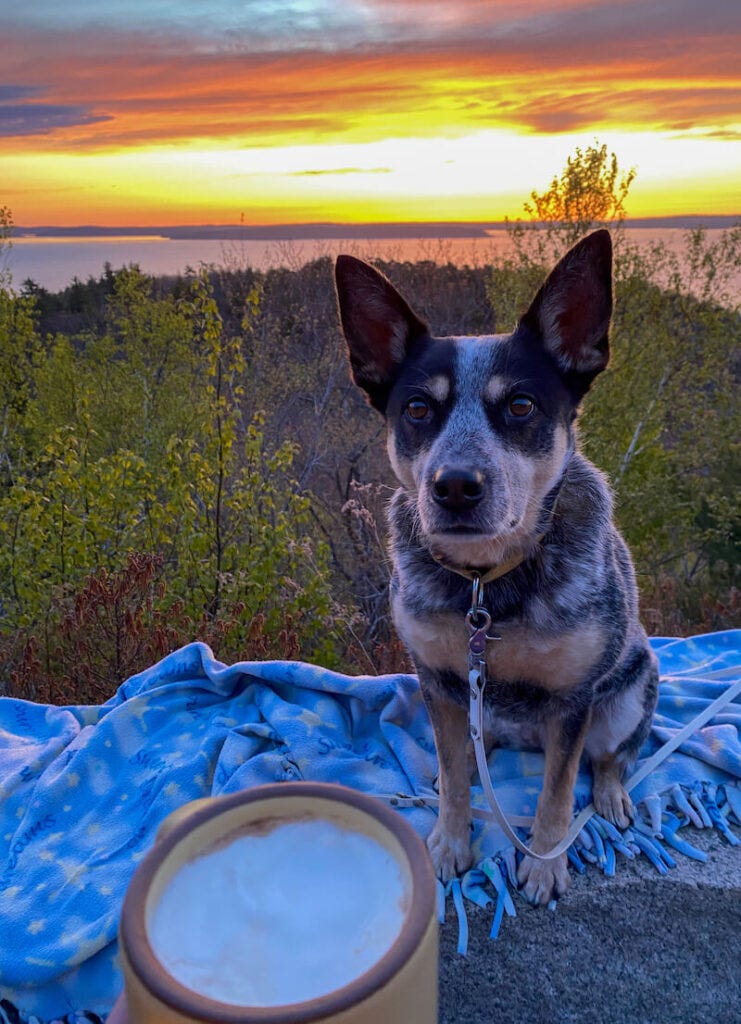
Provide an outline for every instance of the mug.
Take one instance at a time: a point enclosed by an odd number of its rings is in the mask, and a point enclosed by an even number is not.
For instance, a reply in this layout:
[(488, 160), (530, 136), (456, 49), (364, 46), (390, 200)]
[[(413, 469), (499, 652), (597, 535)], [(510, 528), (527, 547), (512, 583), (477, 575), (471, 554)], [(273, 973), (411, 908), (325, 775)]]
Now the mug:
[[(121, 956), (130, 1017), (137, 1024), (379, 1024), (434, 1024), (437, 1020), (438, 936), (434, 872), (424, 843), (402, 816), (375, 798), (340, 785), (308, 782), (285, 782), (220, 797), (198, 800), (173, 813), (163, 824), (157, 840), (132, 877), (123, 905), (119, 934)], [(365, 837), (395, 866), (394, 878), (402, 880), (398, 933), (374, 961), (339, 986), (298, 1001), (253, 1005), (220, 1001), (175, 978), (161, 960), (166, 958), (153, 939), (158, 907), (177, 872), (246, 837), (278, 835), (281, 826), (308, 822), (325, 823), (347, 835)], [(290, 973), (302, 949), (286, 948), (281, 970)], [(298, 864), (294, 884), (297, 902), (301, 894), (301, 872)], [(250, 949), (244, 949), (244, 971), (250, 970)], [(207, 929), (201, 941), (210, 942)], [(208, 899), (202, 892), (194, 898)], [(360, 870), (358, 861), (350, 869)]]

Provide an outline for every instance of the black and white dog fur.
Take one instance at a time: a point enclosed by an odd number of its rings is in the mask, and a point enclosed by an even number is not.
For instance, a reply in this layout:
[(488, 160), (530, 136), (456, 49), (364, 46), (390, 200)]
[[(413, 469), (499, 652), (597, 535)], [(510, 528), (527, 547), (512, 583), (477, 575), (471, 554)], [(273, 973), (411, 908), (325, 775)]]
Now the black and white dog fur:
[[(603, 229), (586, 237), (559, 261), (510, 335), (436, 338), (386, 278), (363, 261), (340, 255), (336, 265), (338, 301), (354, 379), (388, 423), (388, 455), (400, 485), (390, 504), (391, 602), (395, 626), (413, 658), (433, 727), (439, 763), (440, 814), (427, 844), (437, 873), (444, 881), (470, 867), (470, 753), (468, 749), (468, 632), (465, 616), (471, 602), (471, 582), (457, 572), (513, 566), (484, 587), (484, 604), (499, 640), (488, 645), (487, 743), (542, 748), (545, 752), (544, 782), (532, 830), (532, 850), (545, 854), (566, 834), (572, 817), (575, 775), (583, 752), (592, 764), (594, 802), (600, 814), (622, 828), (628, 825), (633, 806), (620, 780), (648, 734), (657, 696), (657, 666), (638, 618), (634, 573), (629, 553), (612, 520), (611, 496), (604, 478), (576, 447), (575, 422), (580, 402), (609, 357), (608, 331), (612, 310), (611, 239)], [(566, 854), (548, 862), (525, 856), (517, 875), (530, 901), (545, 905), (568, 887)]]

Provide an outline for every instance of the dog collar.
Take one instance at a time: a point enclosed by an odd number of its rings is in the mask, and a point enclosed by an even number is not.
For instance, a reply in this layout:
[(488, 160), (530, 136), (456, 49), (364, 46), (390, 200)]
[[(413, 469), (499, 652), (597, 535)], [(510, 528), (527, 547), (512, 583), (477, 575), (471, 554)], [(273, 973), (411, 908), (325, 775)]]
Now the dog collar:
[[(439, 557), (432, 549), (430, 552), (433, 558), (440, 566), (469, 580), (478, 580), (480, 585), (484, 585), (509, 573), (525, 561), (528, 556), (524, 551), (486, 570), (456, 566)], [(536, 547), (544, 537), (541, 536), (536, 539)]]

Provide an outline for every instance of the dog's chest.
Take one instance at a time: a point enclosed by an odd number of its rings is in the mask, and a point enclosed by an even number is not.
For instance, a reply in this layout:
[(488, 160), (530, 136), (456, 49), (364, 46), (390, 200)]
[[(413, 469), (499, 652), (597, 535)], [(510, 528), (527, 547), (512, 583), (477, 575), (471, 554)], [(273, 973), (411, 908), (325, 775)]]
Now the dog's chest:
[[(486, 657), (488, 673), (492, 679), (507, 683), (529, 683), (552, 693), (566, 693), (587, 678), (604, 653), (606, 642), (603, 626), (596, 622), (587, 622), (554, 636), (545, 636), (519, 622), (510, 622), (498, 626), (495, 622), (491, 628), (491, 634), (500, 638), (487, 643)], [(399, 633), (418, 666), (423, 666), (437, 673), (452, 673), (465, 681), (468, 676), (468, 651), (469, 631), (464, 617), (457, 613), (442, 613), (422, 618), (413, 617), (398, 600), (393, 602), (394, 622)]]

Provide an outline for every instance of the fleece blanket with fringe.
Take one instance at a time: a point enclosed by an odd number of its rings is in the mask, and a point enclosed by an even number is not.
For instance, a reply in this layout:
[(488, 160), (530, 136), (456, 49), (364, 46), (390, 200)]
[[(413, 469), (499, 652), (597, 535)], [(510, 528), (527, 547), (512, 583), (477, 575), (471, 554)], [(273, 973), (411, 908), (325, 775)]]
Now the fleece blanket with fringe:
[[(437, 811), (423, 802), (432, 795), (437, 768), (433, 738), (415, 676), (405, 675), (351, 677), (299, 662), (219, 663), (205, 644), (192, 643), (125, 682), (102, 706), (46, 706), (9, 698), (0, 698), (0, 1021), (96, 1021), (107, 1014), (121, 986), (116, 937), (120, 908), (130, 877), (151, 844), (159, 824), (172, 811), (194, 798), (228, 793), (270, 782), (301, 779), (336, 782), (376, 795), (404, 794), (396, 804), (423, 838), (431, 831)], [(575, 871), (592, 862), (611, 875), (620, 857), (646, 856), (664, 873), (678, 852), (703, 859), (680, 831), (685, 824), (717, 828), (732, 844), (738, 842), (727, 822), (741, 824), (741, 705), (738, 701), (726, 707), (645, 780), (632, 795), (642, 813), (625, 833), (594, 817), (568, 852)], [(676, 640), (653, 639), (663, 678), (653, 731), (641, 756), (646, 757), (741, 676), (741, 632), (736, 630)], [(461, 951), (465, 950), (465, 904), (490, 906), (495, 936), (505, 915), (514, 913), (515, 853), (495, 825), (478, 822), (472, 837), (477, 866), (448, 889), (459, 914)], [(493, 783), (506, 812), (532, 815), (542, 779), (542, 754), (498, 749), (489, 759)], [(590, 779), (581, 773), (576, 790), (576, 808), (590, 802)], [(484, 806), (480, 788), (472, 787), (472, 802)]]

